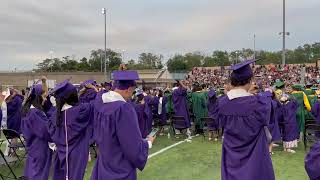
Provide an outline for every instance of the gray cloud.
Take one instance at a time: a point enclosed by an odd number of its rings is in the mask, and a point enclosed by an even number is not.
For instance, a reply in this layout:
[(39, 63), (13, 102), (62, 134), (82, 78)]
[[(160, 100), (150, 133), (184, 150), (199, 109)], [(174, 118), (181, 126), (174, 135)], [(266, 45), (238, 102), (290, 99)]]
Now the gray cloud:
[[(277, 50), (281, 48), (281, 38), (277, 34), (281, 31), (282, 23), (282, 2), (278, 0), (263, 1), (259, 0), (222, 1), (202, 0), (173, 0), (152, 1), (148, 0), (130, 1), (118, 1), (114, 0), (108, 1), (99, 0), (93, 1), (84, 0), (70, 1), (57, 0), (53, 1), (45, 0), (41, 1), (35, 0), (24, 1), (14, 0), (4, 0), (0, 7), (0, 70), (12, 70), (16, 67), (21, 70), (31, 69), (40, 60), (50, 56), (49, 51), (54, 50), (54, 56), (61, 57), (67, 55), (76, 55), (76, 57), (89, 56), (90, 50), (103, 47), (104, 30), (103, 25), (103, 17), (101, 13), (101, 7), (106, 7), (108, 11), (108, 47), (119, 51), (126, 50), (126, 57), (136, 58), (139, 53), (146, 51), (168, 55), (192, 51), (200, 51), (208, 53), (216, 49), (231, 50), (244, 47), (250, 49), (253, 45), (253, 33), (257, 34), (257, 49)], [(288, 39), (288, 47), (293, 48), (304, 43), (311, 43), (320, 40), (319, 30), (320, 26), (317, 22), (320, 13), (318, 9), (320, 2), (316, 0), (301, 1), (297, 0), (287, 1), (288, 30), (292, 34)]]

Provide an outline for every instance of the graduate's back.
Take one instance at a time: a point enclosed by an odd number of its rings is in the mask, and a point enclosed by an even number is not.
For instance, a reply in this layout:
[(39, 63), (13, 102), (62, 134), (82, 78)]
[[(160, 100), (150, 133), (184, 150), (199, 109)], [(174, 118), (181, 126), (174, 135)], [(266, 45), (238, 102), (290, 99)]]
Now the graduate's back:
[(99, 154), (95, 166), (93, 170), (91, 179), (97, 180), (108, 179), (136, 179), (136, 168), (142, 170), (146, 164), (148, 153), (148, 143), (142, 139), (138, 124), (137, 115), (133, 106), (122, 99), (114, 99), (115, 92), (111, 91), (102, 95), (103, 101), (96, 101), (94, 109), (94, 139), (99, 149)]
[(259, 96), (251, 96), (241, 97), (230, 100), (227, 95), (221, 98), (220, 97), (218, 104), (218, 117), (224, 130), (224, 134), (222, 162), (222, 179), (240, 179), (253, 180), (257, 179), (264, 180), (270, 180), (274, 179), (274, 174), (271, 160), (268, 149), (268, 143), (264, 127), (268, 125), (270, 119), (271, 105), (271, 101), (267, 97)]

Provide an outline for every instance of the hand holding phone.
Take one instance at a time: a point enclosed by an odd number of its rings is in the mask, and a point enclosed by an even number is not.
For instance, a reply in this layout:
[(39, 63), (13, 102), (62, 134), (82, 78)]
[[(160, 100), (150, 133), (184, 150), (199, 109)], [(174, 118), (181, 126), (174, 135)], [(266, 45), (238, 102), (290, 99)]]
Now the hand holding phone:
[(147, 136), (151, 137), (149, 136), (153, 137), (156, 136), (157, 132), (158, 134), (158, 129), (153, 129), (149, 135)]

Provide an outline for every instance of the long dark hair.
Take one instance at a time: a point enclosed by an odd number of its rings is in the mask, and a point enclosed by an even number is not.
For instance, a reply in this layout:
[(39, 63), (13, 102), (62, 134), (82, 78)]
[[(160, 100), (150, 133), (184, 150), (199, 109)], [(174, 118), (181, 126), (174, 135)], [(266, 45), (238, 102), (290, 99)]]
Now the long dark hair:
[(61, 111), (63, 106), (66, 104), (73, 106), (75, 106), (79, 104), (79, 100), (78, 96), (77, 91), (72, 91), (65, 97), (60, 98), (56, 98), (56, 125), (59, 127), (61, 125), (62, 121), (62, 113)]
[(163, 91), (161, 90), (160, 89), (158, 95), (159, 99), (161, 97), (163, 97)]
[(27, 99), (24, 104), (22, 108), (22, 116), (25, 117), (29, 111), (32, 104), (35, 108), (36, 108), (42, 111), (43, 111), (43, 105), (42, 107), (43, 99), (41, 95), (39, 95), (31, 94), (31, 95), (27, 97)]

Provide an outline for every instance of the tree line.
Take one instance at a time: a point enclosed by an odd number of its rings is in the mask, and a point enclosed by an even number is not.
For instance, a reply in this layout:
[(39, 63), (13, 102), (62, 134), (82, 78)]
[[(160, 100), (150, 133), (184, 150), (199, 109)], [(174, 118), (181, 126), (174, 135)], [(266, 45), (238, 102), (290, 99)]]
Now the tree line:
[[(76, 71), (95, 72), (99, 72), (104, 70), (104, 62), (105, 57), (104, 50), (100, 49), (92, 50), (90, 54), (90, 58), (88, 59), (84, 57), (78, 60), (73, 56), (66, 56), (61, 59), (57, 58), (47, 58), (38, 63), (36, 71), (51, 72), (63, 72)], [(137, 61), (130, 59), (127, 64), (127, 68), (132, 69), (160, 69), (164, 67), (162, 63), (163, 59), (163, 55), (155, 55), (151, 53), (141, 53)], [(124, 60), (120, 53), (114, 51), (110, 49), (107, 49), (106, 54), (107, 59), (106, 64), (107, 70), (114, 70), (118, 69), (120, 64), (123, 64)]]
[[(254, 55), (261, 60), (256, 63), (261, 64), (281, 64), (282, 55), (282, 51), (268, 51), (260, 50), (255, 52), (251, 49), (242, 49), (229, 52), (217, 50), (212, 52), (210, 55), (206, 55), (200, 52), (196, 52), (183, 54), (177, 54), (170, 58), (166, 63), (167, 67), (170, 72), (177, 71), (188, 71), (195, 67), (229, 66), (230, 65), (241, 61), (245, 59), (251, 59)], [(58, 58), (46, 59), (37, 65), (37, 70), (40, 71), (52, 72), (71, 71), (85, 71), (98, 72), (104, 69), (104, 50), (100, 49), (96, 50), (92, 50), (89, 59), (84, 57), (77, 61), (74, 57), (66, 56), (61, 59)], [(320, 58), (320, 43), (318, 42), (311, 44), (306, 44), (295, 49), (286, 51), (286, 63), (292, 64), (315, 63), (318, 58)], [(126, 64), (128, 69), (134, 69), (138, 70), (143, 69), (159, 69), (163, 68), (164, 56), (151, 53), (141, 53), (137, 60), (130, 59)], [(108, 70), (116, 70), (124, 61), (121, 53), (108, 49), (106, 53), (107, 57), (106, 65)]]

